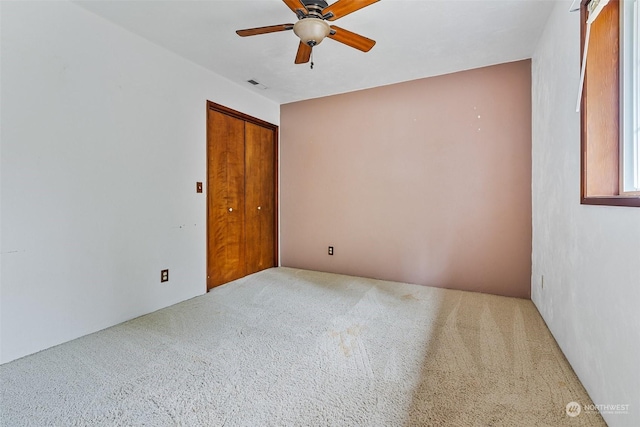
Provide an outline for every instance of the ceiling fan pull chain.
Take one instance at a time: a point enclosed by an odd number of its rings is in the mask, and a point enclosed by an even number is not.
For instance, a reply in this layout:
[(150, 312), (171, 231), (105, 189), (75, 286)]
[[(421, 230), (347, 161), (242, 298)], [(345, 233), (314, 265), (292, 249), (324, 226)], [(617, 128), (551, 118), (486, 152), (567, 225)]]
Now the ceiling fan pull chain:
[(313, 50), (311, 51), (311, 55), (310, 59), (311, 59), (310, 63), (310, 67), (313, 71), (314, 64), (313, 59)]

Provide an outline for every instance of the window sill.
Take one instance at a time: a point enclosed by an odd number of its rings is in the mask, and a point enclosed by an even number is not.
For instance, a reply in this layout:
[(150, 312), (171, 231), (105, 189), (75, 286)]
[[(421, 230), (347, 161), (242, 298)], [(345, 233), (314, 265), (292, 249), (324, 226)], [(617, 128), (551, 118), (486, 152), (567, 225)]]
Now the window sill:
[(595, 197), (591, 196), (587, 197), (582, 197), (581, 204), (586, 205), (601, 205), (631, 207), (640, 207), (640, 196), (626, 196), (622, 195), (620, 196), (609, 196)]

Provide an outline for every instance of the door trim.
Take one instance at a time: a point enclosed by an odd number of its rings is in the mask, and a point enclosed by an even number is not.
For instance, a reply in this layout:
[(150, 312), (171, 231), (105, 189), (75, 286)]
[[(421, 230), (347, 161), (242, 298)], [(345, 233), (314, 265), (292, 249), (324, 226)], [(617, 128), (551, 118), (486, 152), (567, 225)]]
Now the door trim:
[(222, 105), (207, 100), (207, 118), (206, 124), (207, 128), (206, 137), (206, 217), (206, 238), (207, 242), (206, 249), (206, 261), (205, 268), (206, 286), (207, 292), (214, 287), (209, 287), (209, 246), (208, 242), (209, 230), (209, 205), (210, 207), (209, 192), (210, 185), (209, 178), (209, 163), (210, 157), (208, 123), (209, 125), (208, 111), (211, 110), (257, 125), (264, 127), (273, 131), (275, 140), (274, 141), (274, 214), (274, 266), (279, 266), (279, 193), (279, 127), (276, 125)]

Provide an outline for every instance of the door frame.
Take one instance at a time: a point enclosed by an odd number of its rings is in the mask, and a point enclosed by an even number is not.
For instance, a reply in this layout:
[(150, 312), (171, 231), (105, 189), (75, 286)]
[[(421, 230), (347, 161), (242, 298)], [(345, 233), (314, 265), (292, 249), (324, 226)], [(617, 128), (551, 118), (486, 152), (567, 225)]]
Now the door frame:
[(211, 101), (207, 100), (207, 113), (206, 124), (207, 128), (206, 137), (206, 228), (206, 238), (207, 242), (206, 247), (206, 286), (207, 292), (213, 288), (209, 286), (209, 256), (210, 252), (209, 243), (209, 217), (210, 197), (209, 166), (211, 155), (209, 145), (209, 118), (208, 111), (211, 110), (257, 125), (270, 129), (274, 132), (274, 151), (273, 155), (274, 163), (274, 244), (274, 266), (279, 266), (279, 194), (278, 190), (279, 186), (279, 127), (273, 124)]

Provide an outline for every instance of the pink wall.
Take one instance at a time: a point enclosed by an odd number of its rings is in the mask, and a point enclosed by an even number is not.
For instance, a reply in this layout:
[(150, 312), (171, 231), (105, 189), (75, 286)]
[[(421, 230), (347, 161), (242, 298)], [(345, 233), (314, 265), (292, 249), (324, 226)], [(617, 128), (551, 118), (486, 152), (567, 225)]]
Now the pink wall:
[[(287, 104), (281, 107), (281, 263), (286, 266), (518, 297), (530, 298), (531, 248), (531, 62), (526, 60), (318, 99)], [(327, 255), (328, 245), (335, 246), (335, 256)]]

